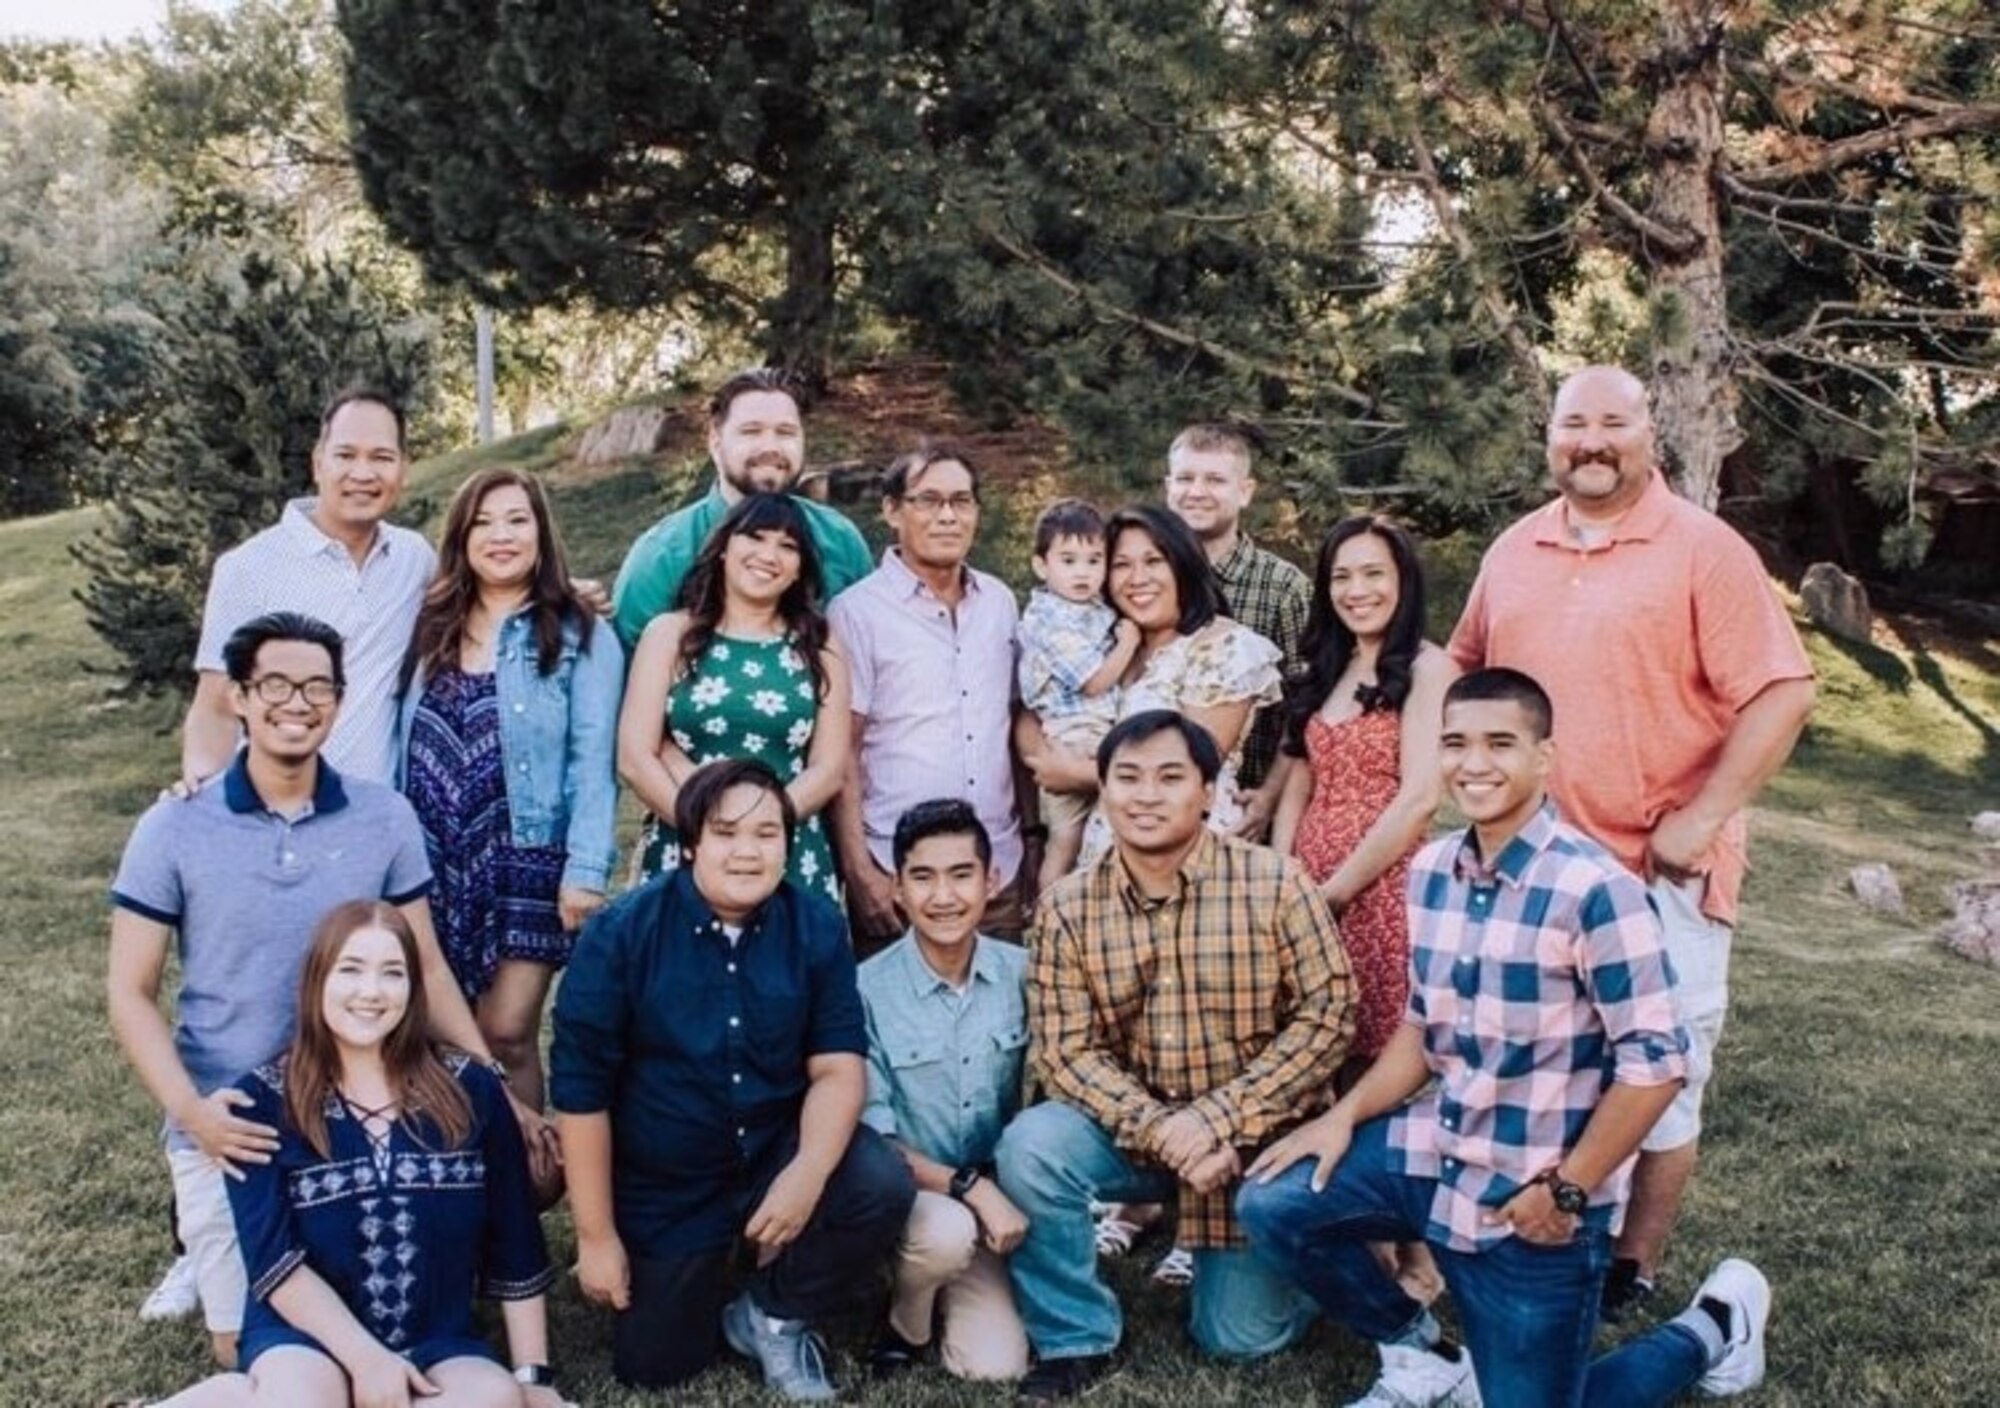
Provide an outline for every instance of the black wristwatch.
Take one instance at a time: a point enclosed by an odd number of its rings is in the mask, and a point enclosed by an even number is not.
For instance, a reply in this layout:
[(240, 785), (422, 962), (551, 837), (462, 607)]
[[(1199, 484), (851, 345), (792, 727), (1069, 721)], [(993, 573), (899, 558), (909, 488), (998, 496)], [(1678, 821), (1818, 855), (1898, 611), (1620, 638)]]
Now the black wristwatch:
[(516, 1366), (513, 1370), (513, 1378), (524, 1387), (545, 1387), (554, 1388), (556, 1384), (554, 1372), (547, 1364), (527, 1364)]
[(1558, 1211), (1571, 1216), (1582, 1216), (1588, 1208), (1589, 1198), (1588, 1190), (1581, 1185), (1565, 1180), (1557, 1167), (1551, 1167), (1533, 1181), (1546, 1183), (1549, 1187), (1554, 1205)]
[(977, 1167), (968, 1165), (954, 1170), (948, 1186), (949, 1196), (961, 1202), (981, 1179), (983, 1175)]

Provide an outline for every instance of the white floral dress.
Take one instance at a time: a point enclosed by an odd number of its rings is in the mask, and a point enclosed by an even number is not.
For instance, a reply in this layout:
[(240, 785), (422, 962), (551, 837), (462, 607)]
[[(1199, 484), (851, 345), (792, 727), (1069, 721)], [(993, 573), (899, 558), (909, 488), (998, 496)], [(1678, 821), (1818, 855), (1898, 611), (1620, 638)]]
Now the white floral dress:
[[(1211, 708), (1247, 700), (1254, 710), (1277, 701), (1282, 694), (1281, 653), (1278, 647), (1260, 634), (1228, 618), (1218, 618), (1194, 633), (1178, 636), (1147, 658), (1138, 677), (1121, 688), (1119, 719), (1151, 709), (1182, 710)], [(1247, 720), (1217, 779), (1208, 824), (1211, 830), (1227, 833), (1241, 820), (1242, 808), (1236, 799), (1236, 775), (1249, 725)], [(1100, 803), (1087, 825), (1080, 863), (1092, 861), (1110, 845), (1111, 833)]]
[[(811, 674), (788, 639), (759, 640), (718, 634), (693, 669), (669, 691), (666, 726), (675, 744), (697, 765), (725, 758), (750, 757), (766, 763), (787, 784), (804, 770), (819, 708)], [(819, 815), (802, 820), (792, 844), (787, 875), (801, 889), (841, 904), (838, 878)], [(670, 824), (659, 820), (649, 826), (641, 864), (647, 877), (679, 865), (678, 840)]]

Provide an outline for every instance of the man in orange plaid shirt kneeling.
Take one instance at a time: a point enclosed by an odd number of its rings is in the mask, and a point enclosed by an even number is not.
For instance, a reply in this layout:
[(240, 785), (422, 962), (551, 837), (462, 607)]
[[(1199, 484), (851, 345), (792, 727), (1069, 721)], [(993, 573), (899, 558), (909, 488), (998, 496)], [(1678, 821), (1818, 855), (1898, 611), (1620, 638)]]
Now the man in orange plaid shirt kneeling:
[(1067, 877), (1042, 896), (1033, 934), (1029, 984), (1030, 1068), (1050, 1100), (1017, 1116), (1001, 1139), (996, 1158), (1001, 1188), (1029, 1219), (1029, 1232), (1009, 1262), (1018, 1304), (1039, 1363), (1021, 1385), (1021, 1402), (1046, 1405), (1078, 1395), (1105, 1376), (1121, 1334), (1120, 1306), (1097, 1272), (1091, 1206), (1098, 1201), (1160, 1202), (1179, 1189), (1178, 1243), (1192, 1249), (1196, 1261), (1189, 1330), (1201, 1350), (1223, 1358), (1256, 1358), (1291, 1345), (1317, 1313), (1309, 1300), (1254, 1261), (1231, 1211), (1231, 1193), (1255, 1151), (1313, 1113), (1343, 1057), (1352, 1029), (1352, 982), (1333, 918), (1294, 863), (1265, 848), (1214, 835), (1203, 826), (1221, 761), (1212, 736), (1177, 712), (1136, 713), (1109, 732), (1096, 756), (1104, 806), (1116, 843), (1096, 864)]

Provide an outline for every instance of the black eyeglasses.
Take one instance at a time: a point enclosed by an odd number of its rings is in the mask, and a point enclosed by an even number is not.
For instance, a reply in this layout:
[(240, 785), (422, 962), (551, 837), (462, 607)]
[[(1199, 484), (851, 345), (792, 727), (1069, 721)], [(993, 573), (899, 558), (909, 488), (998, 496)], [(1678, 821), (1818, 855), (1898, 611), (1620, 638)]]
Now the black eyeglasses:
[(248, 687), (264, 703), (275, 706), (289, 703), (296, 695), (302, 695), (308, 704), (318, 707), (328, 706), (338, 701), (342, 693), (342, 687), (327, 677), (313, 677), (299, 682), (281, 675), (268, 674), (249, 681)]

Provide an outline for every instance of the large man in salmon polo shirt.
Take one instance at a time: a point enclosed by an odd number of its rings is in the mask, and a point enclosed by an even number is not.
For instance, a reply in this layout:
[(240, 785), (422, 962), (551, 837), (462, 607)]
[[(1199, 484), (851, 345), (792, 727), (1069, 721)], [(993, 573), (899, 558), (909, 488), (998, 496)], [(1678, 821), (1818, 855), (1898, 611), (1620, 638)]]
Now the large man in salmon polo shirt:
[(1558, 391), (1548, 431), (1546, 457), (1560, 497), (1515, 523), (1490, 548), (1449, 648), (1463, 670), (1502, 665), (1525, 672), (1546, 686), (1565, 731), (1551, 786), (1562, 812), (1649, 883), (1678, 976), (1682, 1018), (1695, 1043), (1687, 1085), (1644, 1142), (1605, 1294), (1605, 1318), (1622, 1319), (1647, 1297), (1696, 1163), (1702, 1095), (1726, 1009), (1728, 960), (1746, 862), (1745, 808), (1786, 760), (1812, 708), (1815, 683), (1800, 642), (1753, 549), (1719, 518), (1672, 493), (1660, 470), (1644, 385), (1624, 369), (1597, 365), (1572, 374)]

